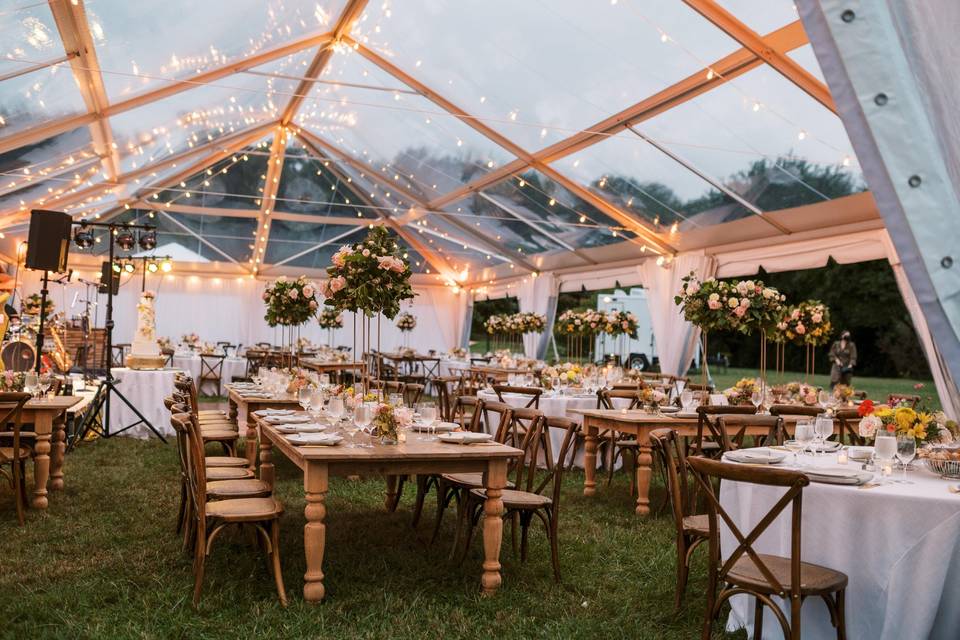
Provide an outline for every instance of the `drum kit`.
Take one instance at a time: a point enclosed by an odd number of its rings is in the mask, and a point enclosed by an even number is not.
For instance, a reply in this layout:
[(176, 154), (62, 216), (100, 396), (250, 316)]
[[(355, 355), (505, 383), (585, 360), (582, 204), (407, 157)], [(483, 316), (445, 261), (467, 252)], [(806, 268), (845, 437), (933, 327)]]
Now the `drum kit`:
[[(5, 305), (0, 323), (0, 334), (3, 338), (0, 342), (0, 370), (24, 372), (34, 369), (37, 361), (37, 335), (40, 324), (39, 314), (27, 314), (17, 315), (9, 305)], [(49, 335), (53, 338), (51, 343), (41, 356), (44, 367), (66, 373), (72, 364), (62, 342), (66, 324), (62, 312), (46, 319), (46, 325)], [(6, 292), (0, 294), (0, 305), (4, 305), (10, 294)]]

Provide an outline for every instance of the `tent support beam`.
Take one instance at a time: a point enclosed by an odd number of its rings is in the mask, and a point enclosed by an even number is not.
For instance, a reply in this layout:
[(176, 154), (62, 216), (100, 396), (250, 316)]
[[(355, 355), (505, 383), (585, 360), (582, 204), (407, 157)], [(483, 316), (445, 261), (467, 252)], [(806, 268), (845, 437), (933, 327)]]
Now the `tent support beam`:
[[(551, 168), (541, 164), (527, 151), (477, 118), (454, 104), (424, 84), (420, 82), (366, 46), (346, 36), (344, 40), (352, 44), (360, 54), (404, 84), (418, 91), (425, 97), (475, 130), (533, 167), (545, 173), (549, 170), (555, 176), (555, 180), (571, 184), (572, 182)], [(659, 251), (675, 253), (674, 249), (650, 229), (646, 227), (646, 223), (606, 201), (600, 206), (594, 203), (602, 199), (591, 193), (591, 198), (583, 198), (603, 211), (608, 215), (627, 227)]]
[(89, 126), (93, 147), (100, 157), (104, 175), (109, 180), (115, 180), (120, 172), (119, 157), (109, 121), (100, 116), (110, 107), (87, 18), (83, 0), (49, 0), (49, 6), (71, 66), (78, 88), (88, 112), (96, 118)]
[(272, 264), (261, 272), (261, 275), (265, 275), (273, 268), (281, 266), (321, 248), (359, 231), (359, 227), (341, 233), (333, 237), (327, 239), (280, 261)]
[[(625, 127), (648, 119), (699, 96), (763, 64), (763, 60), (744, 47), (675, 84), (571, 136), (532, 154), (539, 162), (549, 164), (599, 142)], [(531, 165), (523, 160), (515, 160), (476, 179), (469, 183), (431, 200), (429, 204), (431, 208), (439, 208), (527, 169)], [(785, 53), (808, 43), (802, 24), (798, 20), (763, 37), (764, 44), (772, 49)]]
[(829, 90), (824, 83), (819, 80), (787, 55), (767, 45), (761, 36), (748, 27), (735, 16), (712, 0), (683, 0), (687, 5), (729, 36), (751, 51), (783, 76), (835, 114), (837, 110)]
[(203, 237), (164, 211), (158, 212), (166, 219), (177, 226), (196, 239), (216, 252), (224, 257), (231, 262), (239, 265), (239, 262)]
[(289, 125), (296, 115), (303, 101), (308, 95), (312, 89), (314, 81), (322, 75), (334, 53), (333, 45), (339, 42), (343, 35), (349, 33), (355, 23), (359, 18), (366, 6), (368, 0), (348, 0), (340, 15), (328, 41), (315, 56), (285, 108), (279, 122), (284, 126)]
[(262, 196), (257, 230), (254, 245), (252, 270), (255, 275), (259, 269), (259, 265), (265, 257), (270, 232), (269, 217), (272, 211), (278, 189), (283, 167), (287, 140), (287, 129), (279, 124), (274, 133)]

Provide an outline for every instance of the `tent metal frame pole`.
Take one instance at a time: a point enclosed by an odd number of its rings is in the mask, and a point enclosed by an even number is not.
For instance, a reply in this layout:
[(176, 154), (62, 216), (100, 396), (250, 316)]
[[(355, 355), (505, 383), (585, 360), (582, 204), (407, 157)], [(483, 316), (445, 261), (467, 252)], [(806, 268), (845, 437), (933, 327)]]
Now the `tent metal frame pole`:
[(284, 163), (286, 146), (288, 139), (287, 127), (278, 124), (274, 133), (261, 202), (252, 258), (251, 273), (256, 274), (262, 261), (260, 257), (265, 257), (270, 232), (269, 217), (272, 211), (278, 189)]

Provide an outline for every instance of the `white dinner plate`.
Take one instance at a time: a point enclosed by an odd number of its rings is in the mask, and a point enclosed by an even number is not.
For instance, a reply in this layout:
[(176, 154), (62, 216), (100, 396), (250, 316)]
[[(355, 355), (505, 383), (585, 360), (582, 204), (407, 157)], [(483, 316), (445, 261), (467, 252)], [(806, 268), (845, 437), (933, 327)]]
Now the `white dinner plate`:
[(291, 414), (287, 415), (269, 415), (262, 418), (267, 422), (275, 425), (282, 424), (299, 424), (308, 423), (312, 421), (311, 417), (307, 415), (297, 414)]
[(430, 433), (432, 429), (437, 433), (443, 433), (453, 431), (460, 427), (456, 423), (446, 422), (434, 422), (430, 428), (421, 423), (414, 422), (411, 426), (411, 430), (418, 432)]
[(806, 475), (811, 481), (821, 483), (830, 484), (853, 485), (861, 485), (866, 483), (873, 479), (874, 474), (870, 472), (855, 469), (847, 467), (818, 467), (801, 469), (800, 471)]
[(327, 426), (314, 423), (306, 423), (302, 424), (282, 424), (275, 427), (278, 432), (283, 434), (306, 433), (319, 433), (325, 430)]
[(675, 406), (665, 406), (660, 408), (661, 413), (668, 414), (677, 414), (680, 412), (680, 408)]
[(870, 459), (874, 451), (874, 447), (870, 446), (847, 446), (848, 457), (852, 460), (861, 461), (866, 461)]
[[(812, 451), (828, 453), (837, 451), (842, 448), (842, 444), (835, 441), (826, 441), (823, 445), (811, 442), (806, 448), (807, 451)], [(800, 445), (794, 440), (786, 440), (785, 447), (788, 443), (791, 445)]]
[(439, 440), (446, 443), (464, 445), (488, 442), (493, 440), (493, 435), (485, 433), (465, 432), (452, 432), (454, 433), (444, 434), (439, 436)]
[(334, 434), (312, 433), (299, 433), (286, 436), (286, 439), (291, 443), (297, 446), (334, 446), (338, 444), (343, 440), (342, 436)]
[(766, 447), (758, 447), (728, 452), (723, 455), (724, 460), (746, 464), (778, 464), (786, 460), (787, 454), (783, 452), (770, 449)]
[(263, 409), (263, 410), (254, 411), (254, 415), (261, 416), (274, 416), (290, 415), (294, 413), (294, 410), (288, 409)]

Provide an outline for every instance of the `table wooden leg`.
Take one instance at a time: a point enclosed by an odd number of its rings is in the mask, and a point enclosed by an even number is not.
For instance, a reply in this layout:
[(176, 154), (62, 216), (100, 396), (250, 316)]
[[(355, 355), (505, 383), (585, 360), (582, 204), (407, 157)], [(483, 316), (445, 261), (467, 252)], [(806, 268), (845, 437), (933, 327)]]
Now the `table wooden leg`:
[(52, 428), (52, 417), (45, 412), (38, 411), (35, 420), (35, 427), (37, 435), (34, 447), (34, 465), (35, 487), (34, 494), (31, 504), (35, 509), (44, 509), (48, 507), (47, 489), (50, 467), (51, 436)]
[(585, 446), (584, 465), (585, 473), (584, 490), (583, 492), (585, 496), (593, 496), (596, 491), (596, 469), (598, 438), (598, 429), (589, 424), (589, 418), (585, 417), (584, 420)]
[(638, 495), (637, 499), (636, 510), (636, 515), (648, 515), (650, 512), (650, 505), (649, 494), (652, 472), (652, 451), (648, 432), (645, 431), (637, 436), (639, 445), (636, 466), (636, 482)]
[(66, 432), (65, 415), (61, 415), (54, 423), (54, 428), (52, 452), (51, 476), (51, 490), (58, 491), (63, 490), (64, 486), (64, 474), (63, 469), (66, 446), (65, 442), (66, 438)]
[(506, 485), (507, 463), (504, 459), (489, 460), (487, 469), (483, 477), (484, 486), (486, 490), (486, 499), (484, 503), (483, 532), (484, 561), (482, 566), (483, 572), (481, 579), (482, 595), (494, 595), (502, 582), (500, 571), (501, 565), (499, 560), (502, 537), (503, 521), (502, 517), (503, 513), (502, 491)]
[(304, 528), (304, 547), (307, 567), (304, 576), (303, 595), (307, 602), (321, 602), (325, 595), (322, 566), (325, 547), (326, 528), (324, 521), (326, 513), (325, 500), (328, 489), (328, 467), (324, 464), (308, 463), (304, 478), (304, 484), (306, 500), (305, 515), (307, 523)]
[(247, 404), (246, 427), (246, 441), (245, 450), (249, 465), (250, 471), (256, 471), (257, 445), (257, 434), (255, 422), (252, 416), (256, 407), (252, 404)]
[(239, 413), (237, 403), (232, 399), (228, 399), (228, 418), (233, 424), (238, 425), (238, 417)]
[(273, 489), (275, 480), (275, 469), (272, 463), (272, 443), (268, 437), (261, 437), (259, 448), (260, 470), (260, 479), (267, 484)]
[(393, 511), (397, 499), (399, 479), (397, 475), (386, 475), (385, 478), (386, 485), (385, 506), (388, 511)]

